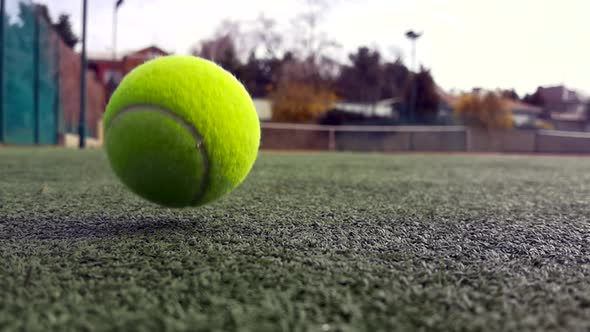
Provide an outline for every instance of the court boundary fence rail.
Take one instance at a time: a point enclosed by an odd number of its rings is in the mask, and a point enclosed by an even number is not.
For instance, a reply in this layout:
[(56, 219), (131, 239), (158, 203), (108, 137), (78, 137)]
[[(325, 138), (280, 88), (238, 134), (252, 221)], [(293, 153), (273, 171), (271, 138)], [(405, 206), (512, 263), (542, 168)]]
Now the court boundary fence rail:
[[(556, 154), (590, 154), (590, 132), (579, 132), (552, 130), (485, 130), (461, 126), (335, 126), (261, 122), (261, 150), (304, 151), (379, 152), (387, 153), (400, 152), (463, 152), (486, 153)], [(94, 148), (103, 147), (104, 134), (102, 128), (102, 120), (99, 120), (96, 130), (99, 137), (90, 139), (88, 146)], [(78, 147), (78, 135), (68, 132), (58, 145), (69, 147)]]
[(590, 132), (576, 132), (553, 130), (530, 129), (490, 130), (460, 126), (333, 126), (305, 124), (273, 123), (263, 122), (261, 126), (262, 133), (261, 148), (265, 150), (303, 150), (336, 151), (393, 152), (488, 152), (511, 153), (552, 153), (590, 154)]

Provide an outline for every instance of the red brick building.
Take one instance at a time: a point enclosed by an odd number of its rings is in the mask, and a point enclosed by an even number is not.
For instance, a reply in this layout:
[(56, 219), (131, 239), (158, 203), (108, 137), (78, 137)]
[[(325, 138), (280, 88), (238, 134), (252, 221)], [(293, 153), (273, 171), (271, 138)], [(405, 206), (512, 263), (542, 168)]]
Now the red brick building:
[(160, 56), (170, 55), (170, 53), (156, 46), (150, 46), (127, 54), (120, 58), (114, 60), (105, 56), (89, 56), (88, 63), (88, 68), (94, 71), (98, 80), (103, 84), (106, 92), (106, 103), (111, 94), (124, 76), (133, 69), (144, 62)]

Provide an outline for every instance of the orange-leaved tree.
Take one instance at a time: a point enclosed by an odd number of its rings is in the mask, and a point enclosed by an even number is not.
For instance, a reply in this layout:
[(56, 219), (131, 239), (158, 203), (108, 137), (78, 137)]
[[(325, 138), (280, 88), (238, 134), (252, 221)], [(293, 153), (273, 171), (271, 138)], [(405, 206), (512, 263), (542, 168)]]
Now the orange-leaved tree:
[(506, 100), (499, 95), (493, 92), (487, 92), (483, 94), (476, 93), (462, 94), (454, 105), (454, 113), (457, 118), (466, 125), (488, 129), (508, 129), (513, 127), (513, 123), (512, 112)]
[(336, 95), (327, 87), (315, 85), (299, 81), (288, 81), (284, 82), (280, 82), (276, 89), (272, 94), (272, 121), (281, 122), (313, 122), (323, 113), (329, 110), (336, 101)]
[(330, 110), (338, 98), (332, 88), (332, 80), (330, 76), (323, 71), (330, 68), (330, 63), (325, 62), (325, 59), (309, 59), (301, 60), (292, 58), (284, 61), (281, 67), (280, 76), (277, 84), (274, 88), (270, 95), (272, 103), (272, 121), (281, 122), (315, 122), (320, 115), (325, 112)]

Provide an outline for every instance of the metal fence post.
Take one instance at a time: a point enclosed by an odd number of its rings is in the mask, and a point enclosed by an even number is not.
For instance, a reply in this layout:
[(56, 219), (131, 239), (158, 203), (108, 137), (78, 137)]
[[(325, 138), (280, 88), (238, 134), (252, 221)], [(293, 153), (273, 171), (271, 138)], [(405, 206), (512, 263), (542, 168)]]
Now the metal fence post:
[(85, 147), (86, 125), (85, 121), (86, 117), (86, 69), (87, 65), (86, 52), (86, 28), (87, 6), (87, 0), (83, 0), (82, 17), (82, 44), (80, 74), (80, 106), (79, 129), (79, 146), (81, 149)]
[(0, 0), (0, 143), (4, 143), (6, 135), (5, 134), (5, 128), (4, 101), (4, 38), (5, 16), (5, 0)]
[(469, 127), (465, 127), (465, 152), (471, 152), (471, 130)]
[(329, 131), (329, 150), (331, 151), (335, 151), (336, 149), (336, 143), (335, 130), (334, 128), (330, 128)]
[(533, 149), (533, 153), (538, 153), (539, 151), (538, 147), (539, 129), (534, 129), (534, 140)]
[(6, 139), (6, 134), (5, 136), (6, 129), (4, 113), (4, 26), (7, 22), (4, 22), (5, 16), (5, 0), (0, 0), (0, 142), (4, 143)]
[(56, 89), (54, 96), (54, 105), (53, 105), (55, 132), (55, 145), (60, 143), (61, 116), (60, 118), (60, 94), (61, 90), (60, 83), (60, 40), (56, 39), (55, 45), (54, 64), (55, 64), (54, 81)]

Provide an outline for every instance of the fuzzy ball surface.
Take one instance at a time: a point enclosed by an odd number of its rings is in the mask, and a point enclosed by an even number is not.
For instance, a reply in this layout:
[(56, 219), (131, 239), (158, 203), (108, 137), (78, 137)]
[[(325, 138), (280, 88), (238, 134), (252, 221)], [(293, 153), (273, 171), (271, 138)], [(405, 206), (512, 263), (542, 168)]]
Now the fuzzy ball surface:
[(194, 56), (172, 55), (154, 59), (141, 64), (126, 75), (109, 100), (103, 120), (104, 146), (111, 167), (118, 178), (134, 193), (149, 201), (167, 207), (184, 207), (204, 205), (221, 197), (235, 189), (247, 177), (257, 158), (260, 140), (260, 123), (252, 99), (241, 83), (231, 74), (213, 62)]

